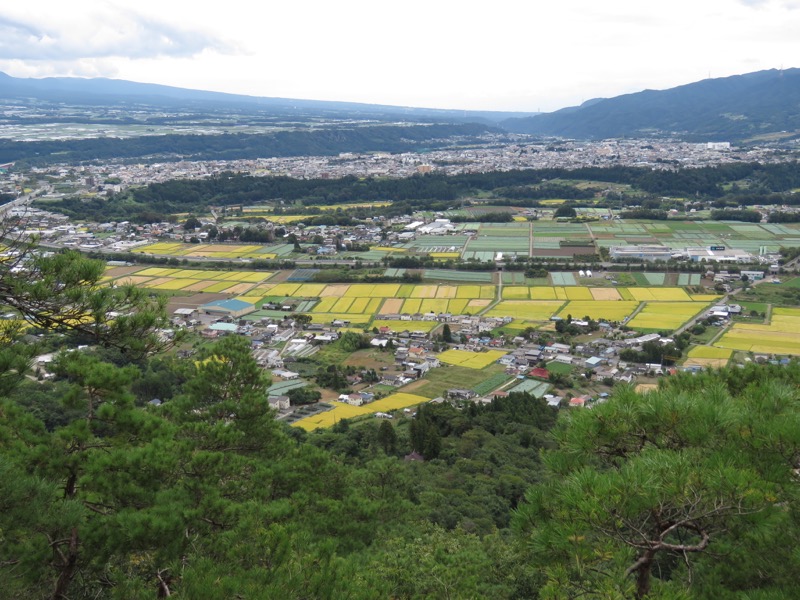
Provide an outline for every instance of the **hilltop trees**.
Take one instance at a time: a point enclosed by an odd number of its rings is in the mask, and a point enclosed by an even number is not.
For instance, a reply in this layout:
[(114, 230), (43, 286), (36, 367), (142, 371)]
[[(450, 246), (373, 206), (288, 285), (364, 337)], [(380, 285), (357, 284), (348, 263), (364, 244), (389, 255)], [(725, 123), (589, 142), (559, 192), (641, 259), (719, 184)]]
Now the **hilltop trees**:
[(620, 391), (612, 401), (589, 410), (570, 414), (556, 429), (558, 449), (544, 455), (551, 476), (547, 482), (530, 489), (514, 521), (537, 557), (545, 564), (549, 582), (541, 594), (547, 598), (601, 597), (678, 598), (689, 588), (693, 598), (720, 598), (739, 590), (762, 589), (774, 594), (793, 586), (789, 573), (797, 572), (798, 558), (784, 544), (798, 532), (794, 503), (797, 493), (794, 471), (800, 459), (800, 416), (798, 390), (800, 371), (796, 367), (775, 373), (770, 381), (757, 366), (740, 373), (676, 378), (658, 392), (642, 396), (630, 390)]
[(169, 324), (165, 313), (166, 297), (153, 296), (143, 289), (128, 285), (115, 287), (100, 285), (105, 269), (104, 261), (88, 259), (77, 251), (65, 251), (54, 254), (40, 252), (33, 243), (21, 239), (13, 230), (14, 222), (4, 221), (0, 226), (0, 236), (8, 247), (0, 261), (0, 303), (14, 308), (29, 323), (46, 330), (63, 330), (84, 336), (87, 342), (99, 344), (126, 352), (134, 359), (152, 353), (164, 345), (165, 340), (158, 335), (158, 329)]

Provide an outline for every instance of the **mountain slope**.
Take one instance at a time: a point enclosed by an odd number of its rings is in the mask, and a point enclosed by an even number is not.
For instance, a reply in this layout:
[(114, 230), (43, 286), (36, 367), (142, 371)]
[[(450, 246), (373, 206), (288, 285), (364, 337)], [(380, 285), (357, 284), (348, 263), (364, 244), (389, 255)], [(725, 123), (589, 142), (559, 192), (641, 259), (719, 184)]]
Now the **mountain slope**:
[(504, 119), (531, 116), (534, 112), (469, 111), (392, 106), (359, 103), (250, 96), (181, 88), (170, 86), (102, 78), (87, 79), (70, 77), (28, 78), (16, 78), (0, 72), (0, 98), (21, 100), (32, 99), (48, 102), (63, 102), (75, 104), (130, 106), (136, 104), (206, 110), (233, 108), (246, 112), (266, 112), (277, 115), (300, 115), (335, 116), (351, 118), (377, 118), (396, 119), (400, 117), (410, 120), (441, 120), (453, 122), (477, 122), (494, 124)]
[(758, 136), (784, 132), (800, 132), (800, 69), (762, 71), (738, 76), (706, 80), (662, 91), (649, 90), (588, 103), (554, 112), (527, 118), (514, 118), (501, 122), (501, 126), (512, 132), (590, 139), (652, 135), (675, 135), (688, 139), (701, 139), (744, 140)]

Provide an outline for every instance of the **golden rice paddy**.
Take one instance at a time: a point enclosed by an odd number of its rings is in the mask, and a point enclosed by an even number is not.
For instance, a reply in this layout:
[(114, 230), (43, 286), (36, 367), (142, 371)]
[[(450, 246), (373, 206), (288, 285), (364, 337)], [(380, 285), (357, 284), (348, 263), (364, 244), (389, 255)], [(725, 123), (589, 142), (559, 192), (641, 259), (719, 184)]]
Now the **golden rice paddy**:
[(475, 369), (482, 369), (495, 362), (505, 355), (506, 352), (494, 350), (490, 350), (485, 352), (475, 352), (460, 350), (448, 350), (438, 355), (438, 359), (443, 362), (454, 365)]
[(621, 321), (632, 314), (640, 304), (634, 301), (623, 301), (579, 300), (569, 302), (557, 315), (565, 319), (569, 315), (576, 319), (581, 319), (587, 316), (595, 320)]
[(774, 308), (772, 314), (770, 325), (743, 323), (736, 323), (715, 343), (717, 347), (757, 353), (774, 354), (800, 355), (800, 308)]
[(645, 306), (627, 325), (634, 329), (661, 330), (675, 330), (706, 307), (703, 303), (681, 302), (648, 302)]
[(292, 425), (310, 431), (321, 428), (327, 428), (332, 426), (343, 419), (353, 418), (380, 412), (389, 412), (429, 402), (430, 399), (406, 393), (397, 393), (376, 401), (360, 406), (354, 406), (337, 401), (329, 402), (334, 406), (332, 410), (317, 414), (297, 421)]

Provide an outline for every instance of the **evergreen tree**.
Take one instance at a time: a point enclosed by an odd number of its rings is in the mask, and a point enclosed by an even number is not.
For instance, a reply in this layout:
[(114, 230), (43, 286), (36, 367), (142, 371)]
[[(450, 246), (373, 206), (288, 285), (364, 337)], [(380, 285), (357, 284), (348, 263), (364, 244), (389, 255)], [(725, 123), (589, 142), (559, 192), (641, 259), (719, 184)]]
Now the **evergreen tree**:
[(379, 445), (388, 456), (396, 453), (397, 445), (397, 435), (391, 423), (387, 420), (383, 420), (379, 427), (377, 436)]
[(794, 367), (763, 381), (758, 368), (695, 378), (676, 377), (659, 392), (640, 396), (630, 389), (618, 390), (611, 401), (563, 419), (556, 431), (558, 449), (544, 455), (551, 475), (548, 481), (530, 489), (514, 521), (530, 542), (537, 556), (546, 561), (550, 583), (543, 593), (545, 597), (569, 597), (578, 592), (611, 597), (667, 597), (690, 584), (695, 598), (718, 598), (742, 589), (759, 588), (777, 598), (794, 585), (786, 575), (799, 569), (798, 556), (785, 548), (786, 539), (798, 533), (795, 513), (784, 508), (797, 502), (794, 471), (800, 451), (799, 369)]

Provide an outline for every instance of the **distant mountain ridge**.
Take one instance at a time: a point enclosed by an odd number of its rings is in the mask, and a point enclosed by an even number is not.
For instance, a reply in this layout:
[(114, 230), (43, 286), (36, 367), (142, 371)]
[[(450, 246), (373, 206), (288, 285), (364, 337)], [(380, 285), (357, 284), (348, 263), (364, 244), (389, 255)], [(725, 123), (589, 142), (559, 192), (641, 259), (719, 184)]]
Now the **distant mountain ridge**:
[(661, 91), (649, 90), (606, 99), (589, 101), (578, 107), (570, 107), (555, 112), (524, 118), (514, 118), (501, 122), (500, 126), (511, 132), (584, 139), (597, 139), (623, 137), (651, 137), (655, 135), (669, 135), (691, 140), (720, 140), (739, 141), (777, 134), (800, 138), (800, 68), (769, 70), (722, 78), (709, 79)]
[(664, 90), (647, 90), (615, 97), (588, 100), (579, 106), (569, 107), (550, 113), (449, 110), (344, 102), (249, 96), (101, 78), (54, 77), (38, 79), (16, 78), (0, 72), (0, 98), (16, 101), (33, 100), (43, 102), (132, 108), (144, 105), (157, 108), (214, 113), (253, 114), (268, 118), (360, 120), (455, 123), (477, 123), (501, 128), (513, 133), (581, 139), (675, 137), (692, 141), (757, 141), (761, 139), (800, 139), (800, 68), (775, 69), (722, 78), (709, 79)]
[(138, 103), (167, 106), (171, 108), (183, 107), (203, 110), (233, 108), (244, 111), (266, 111), (281, 116), (301, 115), (340, 116), (359, 118), (426, 120), (442, 120), (459, 123), (474, 122), (494, 125), (502, 120), (532, 116), (537, 112), (474, 111), (407, 107), (348, 102), (310, 100), (242, 95), (182, 88), (170, 86), (103, 78), (52, 77), (44, 78), (16, 78), (0, 71), (0, 97), (11, 99), (35, 99), (41, 101), (96, 105), (129, 105)]

